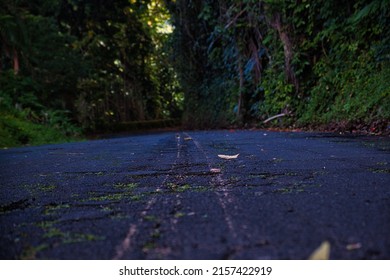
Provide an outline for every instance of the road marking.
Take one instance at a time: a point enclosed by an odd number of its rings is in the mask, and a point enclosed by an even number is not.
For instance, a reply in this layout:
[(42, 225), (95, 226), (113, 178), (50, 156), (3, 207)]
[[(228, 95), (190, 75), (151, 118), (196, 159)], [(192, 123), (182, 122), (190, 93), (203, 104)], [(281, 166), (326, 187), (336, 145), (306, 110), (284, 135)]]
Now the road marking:
[(229, 194), (226, 188), (226, 182), (221, 175), (223, 175), (222, 171), (217, 173), (212, 171), (217, 169), (213, 166), (213, 162), (205, 151), (201, 144), (193, 137), (187, 133), (183, 133), (187, 136), (185, 137), (191, 138), (193, 142), (197, 148), (203, 155), (206, 159), (210, 172), (215, 174), (211, 182), (217, 187), (219, 187), (221, 191), (214, 191), (214, 192), (218, 198), (218, 201), (223, 211), (224, 215), (224, 219), (227, 225), (233, 239), (237, 239), (237, 233), (235, 229), (234, 224), (231, 217), (228, 212), (228, 204), (233, 203), (233, 198)]
[(136, 234), (137, 230), (137, 226), (135, 225), (131, 225), (125, 238), (122, 242), (120, 246), (117, 247), (116, 254), (113, 259), (116, 260), (118, 260), (122, 258), (125, 253), (129, 249), (131, 245), (131, 241), (134, 235)]
[[(204, 157), (208, 166), (209, 170), (213, 175), (211, 182), (216, 188), (214, 192), (217, 198), (219, 204), (223, 212), (224, 220), (228, 228), (230, 234), (229, 235), (233, 240), (237, 239), (238, 235), (231, 216), (229, 213), (229, 204), (231, 205), (234, 201), (226, 187), (227, 183), (223, 177), (222, 171), (216, 172), (214, 171), (218, 169), (214, 167), (213, 161), (205, 151), (201, 144), (193, 137), (186, 133), (182, 133), (185, 135), (185, 139), (191, 139), (197, 149)], [(150, 211), (157, 201), (157, 197), (155, 196), (149, 199), (145, 208), (141, 213), (137, 223), (130, 226), (126, 236), (117, 247), (115, 256), (112, 258), (116, 260), (122, 259), (126, 252), (130, 251), (132, 246), (132, 241), (138, 232), (137, 224), (142, 224)], [(178, 134), (176, 134), (176, 148), (177, 146), (176, 158), (167, 174), (161, 183), (157, 188), (156, 191), (161, 191), (166, 184), (168, 180), (174, 173), (175, 168), (182, 157), (182, 142), (181, 144), (182, 137)], [(169, 224), (171, 232), (175, 232), (178, 221), (178, 217), (171, 217)], [(180, 206), (181, 205), (180, 194), (175, 195), (176, 200), (175, 207)]]
[[(130, 227), (126, 236), (118, 246), (117, 246), (115, 255), (113, 258), (114, 260), (118, 260), (122, 259), (126, 252), (130, 250), (132, 244), (132, 240), (138, 231), (137, 225), (133, 224)], [(177, 163), (180, 158), (181, 154), (181, 143), (180, 145), (181, 138), (176, 134), (177, 149), (178, 149), (177, 153), (176, 158), (167, 174), (164, 178), (161, 184), (156, 189), (157, 192), (161, 191), (166, 182), (173, 172)], [(148, 214), (148, 213), (156, 202), (157, 199), (156, 196), (152, 196), (152, 198), (148, 200), (147, 204), (144, 210), (142, 211), (138, 220), (138, 224), (142, 224), (144, 222), (145, 218)]]

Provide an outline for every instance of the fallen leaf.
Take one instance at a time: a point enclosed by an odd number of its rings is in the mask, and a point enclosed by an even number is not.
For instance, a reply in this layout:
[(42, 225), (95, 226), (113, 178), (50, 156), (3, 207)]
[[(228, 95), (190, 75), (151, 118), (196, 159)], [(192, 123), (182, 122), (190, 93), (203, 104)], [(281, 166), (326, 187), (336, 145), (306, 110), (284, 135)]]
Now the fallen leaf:
[(188, 141), (193, 139), (190, 137), (186, 137), (182, 139), (184, 139), (184, 141)]
[(220, 158), (229, 160), (232, 159), (236, 159), (239, 155), (240, 154), (232, 155), (223, 155), (221, 154), (217, 156)]
[(350, 251), (351, 250), (356, 250), (361, 248), (362, 247), (361, 243), (355, 243), (351, 244), (348, 244), (346, 247), (346, 249)]
[(211, 168), (210, 171), (212, 173), (220, 173), (221, 171), (221, 169), (217, 168)]
[(325, 241), (310, 255), (309, 260), (329, 260), (330, 250), (330, 243), (327, 241)]

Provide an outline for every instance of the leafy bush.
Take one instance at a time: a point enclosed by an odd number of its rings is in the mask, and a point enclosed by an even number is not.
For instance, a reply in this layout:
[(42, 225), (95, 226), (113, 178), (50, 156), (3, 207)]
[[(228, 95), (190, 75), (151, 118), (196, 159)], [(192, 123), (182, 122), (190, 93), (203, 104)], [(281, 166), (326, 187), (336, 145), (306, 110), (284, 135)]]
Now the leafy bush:
[(0, 147), (6, 147), (24, 145), (29, 144), (33, 145), (66, 141), (80, 137), (81, 133), (81, 129), (74, 124), (72, 124), (67, 111), (56, 109), (49, 109), (44, 106), (38, 98), (39, 92), (39, 86), (29, 77), (16, 76), (11, 72), (4, 72), (0, 79), (0, 138)]
[(12, 115), (0, 113), (0, 147), (10, 147), (24, 145), (28, 144), (31, 145), (38, 145), (42, 144), (63, 142), (73, 140), (76, 138), (65, 136), (61, 130), (45, 125), (33, 123), (24, 119)]
[(300, 124), (319, 124), (334, 123), (344, 121), (351, 123), (359, 123), (363, 122), (368, 124), (376, 120), (385, 119), (390, 119), (390, 67), (385, 62), (376, 67), (372, 57), (365, 53), (358, 57), (358, 59), (345, 62), (342, 69), (338, 68), (333, 63), (324, 67), (323, 63), (318, 63), (316, 70), (319, 77), (317, 85), (312, 88), (310, 97), (300, 120)]

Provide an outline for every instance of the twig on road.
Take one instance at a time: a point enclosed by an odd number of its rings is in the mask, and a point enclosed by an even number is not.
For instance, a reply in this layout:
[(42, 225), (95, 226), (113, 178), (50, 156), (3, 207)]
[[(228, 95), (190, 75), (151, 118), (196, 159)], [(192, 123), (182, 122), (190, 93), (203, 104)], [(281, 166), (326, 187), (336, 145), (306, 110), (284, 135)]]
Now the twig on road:
[(265, 124), (270, 121), (274, 119), (282, 117), (288, 115), (285, 113), (280, 113), (282, 114), (278, 114), (269, 118), (262, 122)]

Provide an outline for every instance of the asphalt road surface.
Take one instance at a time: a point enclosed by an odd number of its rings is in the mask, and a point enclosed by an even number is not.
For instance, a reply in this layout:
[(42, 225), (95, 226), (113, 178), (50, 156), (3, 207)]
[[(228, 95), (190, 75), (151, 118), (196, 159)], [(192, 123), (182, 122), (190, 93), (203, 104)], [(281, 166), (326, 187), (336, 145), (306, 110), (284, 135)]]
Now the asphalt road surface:
[(366, 137), (348, 137), (329, 134), (287, 133), (260, 131), (169, 132), (73, 143), (7, 149), (0, 151), (0, 259), (306, 259), (324, 241), (330, 242), (330, 259), (390, 259), (390, 138)]

